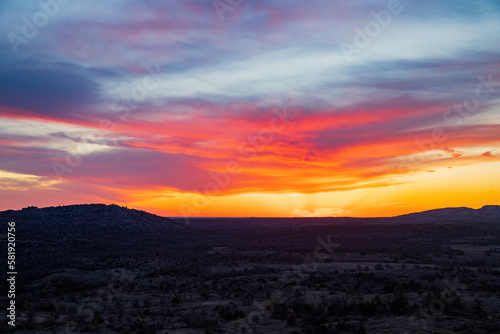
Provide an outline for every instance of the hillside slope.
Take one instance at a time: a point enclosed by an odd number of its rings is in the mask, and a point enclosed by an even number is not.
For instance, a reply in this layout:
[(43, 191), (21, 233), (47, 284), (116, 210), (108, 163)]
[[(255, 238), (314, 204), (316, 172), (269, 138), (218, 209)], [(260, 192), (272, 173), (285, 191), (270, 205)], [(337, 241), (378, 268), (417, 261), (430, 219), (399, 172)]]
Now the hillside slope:
[(398, 216), (392, 219), (401, 220), (411, 222), (458, 222), (466, 220), (470, 220), (488, 222), (500, 222), (500, 205), (488, 205), (478, 209), (474, 209), (466, 207), (450, 208), (445, 208), (426, 211)]
[(159, 216), (143, 211), (121, 207), (117, 205), (93, 204), (83, 204), (81, 205), (74, 205), (42, 208), (30, 207), (15, 211), (11, 210), (0, 212), (0, 221), (15, 221), (17, 226), (37, 230), (56, 229), (60, 232), (69, 232), (81, 230), (92, 231), (115, 231), (160, 232), (170, 232), (182, 230), (186, 228), (183, 223)]

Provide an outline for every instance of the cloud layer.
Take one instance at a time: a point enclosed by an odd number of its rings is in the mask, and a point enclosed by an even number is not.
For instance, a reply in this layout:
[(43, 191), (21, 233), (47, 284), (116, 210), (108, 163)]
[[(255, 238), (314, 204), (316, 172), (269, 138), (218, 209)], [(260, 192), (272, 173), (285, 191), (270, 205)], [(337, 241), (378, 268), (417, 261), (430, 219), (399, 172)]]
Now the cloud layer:
[[(241, 2), (222, 13), (209, 1), (137, 1), (113, 0), (98, 5), (72, 1), (47, 0), (33, 3), (6, 1), (0, 13), (0, 167), (3, 208), (17, 208), (38, 203), (64, 203), (70, 191), (76, 202), (91, 201), (133, 203), (164, 214), (179, 215), (179, 206), (194, 207), (191, 197), (199, 194), (214, 202), (194, 208), (197, 215), (252, 215), (254, 210), (237, 201), (238, 196), (271, 196), (278, 202), (290, 193), (310, 196), (269, 214), (278, 215), (334, 215), (344, 213), (367, 215), (387, 206), (378, 199), (365, 200), (376, 189), (384, 191), (395, 186), (422, 184), (453, 167), (464, 168), (499, 163), (494, 153), (500, 142), (499, 102), (500, 94), (500, 6), (497, 1), (376, 1), (352, 2), (319, 0), (315, 2), (271, 0)], [(33, 189), (46, 194), (43, 202), (21, 195)], [(499, 199), (487, 191), (491, 184), (485, 184), (484, 203)], [(386, 203), (402, 202), (395, 190)], [(350, 197), (350, 202), (339, 205), (334, 200)], [(240, 209), (229, 208), (234, 198)], [(320, 200), (313, 194), (325, 194)], [(227, 207), (221, 204), (226, 197)]]

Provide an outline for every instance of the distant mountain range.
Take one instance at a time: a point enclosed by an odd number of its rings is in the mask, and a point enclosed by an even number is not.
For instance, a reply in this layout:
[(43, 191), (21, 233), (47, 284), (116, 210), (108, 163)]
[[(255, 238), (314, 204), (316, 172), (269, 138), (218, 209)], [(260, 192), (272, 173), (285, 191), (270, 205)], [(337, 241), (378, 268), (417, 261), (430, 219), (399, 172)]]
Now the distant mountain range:
[[(79, 231), (85, 232), (92, 231), (96, 233), (119, 231), (159, 233), (181, 231), (188, 228), (183, 220), (161, 217), (147, 212), (114, 205), (96, 204), (85, 204), (42, 208), (30, 207), (19, 210), (9, 210), (0, 212), (0, 222), (14, 221), (23, 225), (34, 233), (47, 233), (51, 230), (72, 232)], [(476, 210), (465, 207), (438, 209), (386, 218), (351, 218), (347, 217), (305, 218), (217, 218), (193, 219), (190, 228), (223, 227), (238, 227), (251, 228), (257, 226), (288, 226), (296, 224), (303, 225), (321, 225), (333, 223), (408, 223), (412, 224), (427, 223), (485, 222), (490, 223), (500, 223), (500, 205), (488, 205)]]
[(185, 229), (186, 225), (181, 222), (139, 210), (130, 209), (116, 205), (94, 204), (83, 204), (81, 205), (74, 205), (42, 208), (32, 207), (25, 208), (21, 210), (9, 210), (0, 212), (0, 220), (2, 223), (6, 221), (14, 221), (17, 225), (22, 224), (27, 227), (37, 230), (42, 229), (52, 229), (56, 228), (58, 231), (71, 230), (117, 231), (144, 232), (171, 232)]
[(190, 226), (193, 228), (198, 228), (202, 229), (209, 228), (230, 229), (234, 228), (245, 229), (249, 229), (257, 227), (277, 227), (326, 225), (333, 224), (423, 224), (427, 223), (440, 224), (469, 223), (473, 224), (478, 223), (500, 223), (500, 206), (494, 205), (489, 205), (477, 210), (465, 207), (437, 209), (391, 217), (361, 218), (345, 217), (317, 217), (303, 218), (301, 217), (289, 218), (200, 218), (192, 219)]
[(393, 219), (404, 220), (408, 222), (437, 222), (435, 221), (443, 222), (447, 221), (451, 222), (453, 221), (476, 220), (483, 220), (489, 222), (496, 222), (500, 223), (500, 205), (488, 205), (478, 209), (472, 209), (467, 207), (447, 208), (438, 209), (409, 214), (393, 217)]

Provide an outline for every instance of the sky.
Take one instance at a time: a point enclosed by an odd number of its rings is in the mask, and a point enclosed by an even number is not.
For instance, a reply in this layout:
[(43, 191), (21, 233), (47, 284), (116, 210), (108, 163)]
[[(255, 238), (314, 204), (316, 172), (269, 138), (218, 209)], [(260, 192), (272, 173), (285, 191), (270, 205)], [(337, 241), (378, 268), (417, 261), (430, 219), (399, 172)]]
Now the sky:
[(91, 1), (63, 0), (20, 1), (0, 1), (0, 210), (88, 203), (113, 203), (173, 217), (240, 216), (251, 217), (390, 216), (443, 207), (467, 206), (475, 208), (500, 202), (500, 3), (496, 0), (391, 1), (285, 0), (125, 0)]

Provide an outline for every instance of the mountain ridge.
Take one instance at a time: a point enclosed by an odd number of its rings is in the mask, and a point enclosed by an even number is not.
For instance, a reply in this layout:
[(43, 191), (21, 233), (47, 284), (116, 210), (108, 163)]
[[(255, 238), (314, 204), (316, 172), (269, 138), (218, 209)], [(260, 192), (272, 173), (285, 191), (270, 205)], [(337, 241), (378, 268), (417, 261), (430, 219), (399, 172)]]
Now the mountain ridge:
[[(142, 232), (174, 232), (188, 229), (188, 224), (184, 223), (181, 219), (166, 218), (141, 210), (131, 209), (113, 204), (78, 204), (74, 205), (46, 207), (45, 208), (29, 207), (18, 210), (8, 210), (0, 212), (0, 221), (16, 221), (37, 230), (54, 228), (58, 231), (67, 231), (74, 229), (83, 232), (91, 230), (97, 233), (101, 231), (107, 231), (111, 233), (115, 230)], [(452, 207), (435, 209), (412, 213), (391, 217), (358, 218), (350, 217), (285, 218), (245, 218), (237, 219), (241, 227), (248, 227), (262, 225), (267, 225), (266, 220), (273, 224), (285, 226), (294, 222), (303, 222), (310, 225), (336, 223), (409, 223), (413, 224), (428, 223), (448, 223), (469, 221), (495, 223), (500, 222), (500, 205), (486, 205), (478, 209), (474, 209), (466, 207)], [(200, 219), (191, 222), (189, 228), (197, 228), (208, 226), (226, 225), (228, 219), (230, 220), (228, 227), (237, 222), (231, 218)]]
[(478, 209), (475, 209), (467, 207), (452, 207), (435, 209), (412, 213), (396, 216), (392, 218), (429, 219), (449, 219), (458, 220), (475, 218), (492, 219), (498, 219), (500, 222), (500, 205), (486, 205)]
[(184, 230), (186, 225), (178, 221), (163, 217), (141, 210), (131, 209), (114, 204), (75, 204), (77, 205), (56, 206), (41, 208), (32, 206), (18, 210), (8, 210), (0, 212), (0, 220), (10, 221), (40, 228), (44, 227), (48, 228), (56, 226), (60, 229), (69, 228), (101, 228), (131, 231), (166, 232)]

